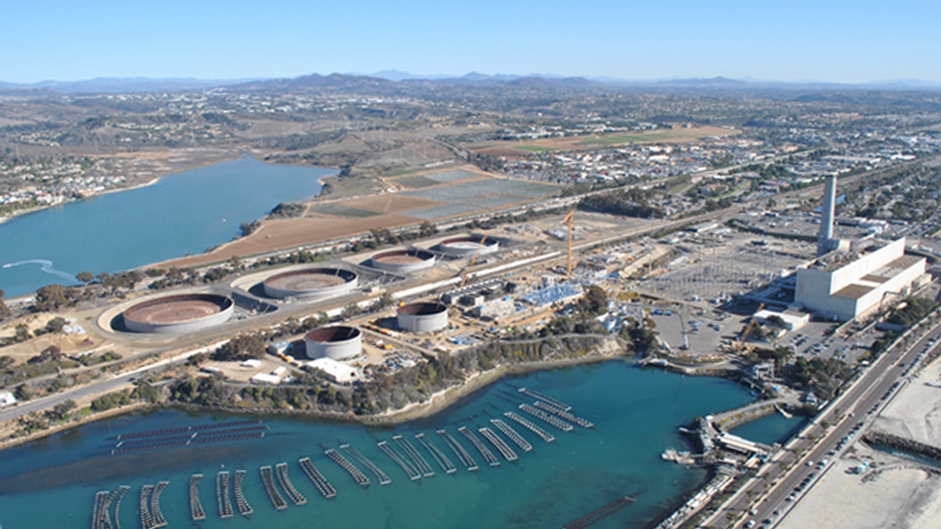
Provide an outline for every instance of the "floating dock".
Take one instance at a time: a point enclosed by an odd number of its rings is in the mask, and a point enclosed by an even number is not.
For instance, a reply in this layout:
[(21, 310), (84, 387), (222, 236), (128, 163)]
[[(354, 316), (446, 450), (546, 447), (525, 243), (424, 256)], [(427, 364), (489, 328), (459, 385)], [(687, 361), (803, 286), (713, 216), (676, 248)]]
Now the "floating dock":
[(201, 521), (206, 519), (206, 514), (199, 498), (198, 490), (203, 474), (199, 473), (192, 475), (189, 481), (189, 499), (192, 522)]
[(540, 427), (536, 425), (527, 419), (514, 412), (505, 412), (504, 416), (516, 422), (534, 433), (547, 442), (553, 442), (556, 438)]
[(233, 516), (233, 511), (229, 491), (229, 478), (230, 476), (228, 471), (221, 471), (217, 473), (216, 486), (217, 505), (220, 517), (223, 519), (229, 518)]
[(560, 419), (541, 410), (527, 404), (522, 404), (518, 406), (520, 410), (537, 418), (548, 424), (566, 432), (570, 432), (575, 429), (572, 425)]
[(344, 450), (352, 457), (365, 466), (376, 476), (379, 481), (380, 485), (389, 485), (392, 481), (378, 466), (373, 463), (355, 448), (348, 444), (344, 444), (339, 447)]
[(283, 510), (287, 508), (287, 504), (286, 502), (277, 490), (274, 483), (272, 467), (267, 465), (259, 468), (260, 473), (264, 488), (273, 506), (277, 510)]
[(335, 450), (331, 448), (324, 452), (326, 456), (342, 468), (348, 472), (357, 484), (364, 487), (368, 487), (370, 483), (369, 480), (362, 472)]
[(490, 422), (500, 431), (512, 441), (521, 449), (525, 452), (530, 452), (533, 448), (531, 444), (509, 425), (499, 419), (491, 419)]
[(323, 497), (328, 499), (336, 497), (336, 490), (324, 477), (312, 463), (308, 457), (304, 457), (298, 461), (301, 468)]
[(536, 399), (547, 403), (555, 407), (564, 411), (570, 411), (572, 407), (561, 401), (544, 394), (528, 388), (523, 387), (518, 390), (521, 393)]
[(456, 472), (456, 468), (450, 460), (430, 439), (426, 438), (423, 433), (415, 434), (415, 439), (430, 453), (440, 466), (448, 475)]
[(307, 499), (299, 492), (295, 488), (289, 478), (287, 465), (286, 461), (281, 463), (276, 464), (275, 469), (278, 482), (289, 498), (295, 505), (299, 506), (307, 504)]
[(491, 466), (499, 466), (500, 462), (496, 457), (469, 429), (462, 425), (458, 430), (461, 433), (475, 446), (487, 463)]
[(245, 497), (243, 491), (243, 482), (246, 475), (246, 470), (241, 469), (235, 471), (233, 482), (233, 490), (237, 508), (240, 514), (247, 517), (253, 513), (253, 509)]
[(150, 512), (154, 522), (153, 528), (165, 527), (167, 522), (161, 511), (159, 503), (163, 492), (170, 483), (167, 481), (161, 481), (156, 484), (151, 494), (150, 503)]
[(269, 427), (265, 425), (258, 425), (239, 429), (200, 435), (196, 433), (181, 437), (150, 439), (139, 441), (118, 441), (111, 450), (111, 455), (119, 455), (147, 451), (180, 448), (190, 446), (220, 442), (237, 441), (264, 438)]
[(154, 529), (155, 524), (150, 512), (149, 505), (149, 499), (154, 486), (150, 485), (143, 485), (140, 490), (139, 507), (141, 523), (142, 529)]
[(111, 522), (108, 507), (108, 499), (111, 494), (107, 491), (98, 491), (95, 496), (92, 517), (92, 529), (111, 529)]
[(157, 437), (189, 432), (197, 432), (230, 428), (248, 425), (260, 424), (259, 420), (246, 420), (244, 421), (234, 421), (222, 423), (218, 423), (166, 429), (131, 433), (118, 435), (116, 439), (119, 440), (152, 437)]
[(119, 515), (120, 511), (121, 503), (127, 492), (129, 491), (130, 487), (125, 485), (118, 486), (116, 498), (114, 500), (114, 529), (121, 529)]
[(586, 419), (576, 416), (568, 411), (563, 410), (545, 402), (536, 400), (533, 405), (537, 408), (559, 417), (564, 420), (583, 428), (593, 428), (594, 424)]
[(446, 431), (442, 429), (436, 431), (440, 436), (444, 438), (449, 447), (455, 454), (468, 471), (474, 471), (478, 470), (477, 464), (463, 446)]
[(409, 442), (400, 435), (397, 435), (392, 438), (406, 454), (410, 457), (417, 467), (417, 469), (421, 472), (423, 477), (428, 478), (433, 477), (435, 473), (429, 464)]
[(516, 461), (518, 458), (517, 454), (494, 432), (489, 428), (483, 427), (478, 430), (501, 454), (507, 461)]
[(405, 456), (399, 453), (390, 445), (385, 441), (381, 441), (376, 445), (404, 471), (411, 481), (415, 481), (421, 479), (421, 474)]

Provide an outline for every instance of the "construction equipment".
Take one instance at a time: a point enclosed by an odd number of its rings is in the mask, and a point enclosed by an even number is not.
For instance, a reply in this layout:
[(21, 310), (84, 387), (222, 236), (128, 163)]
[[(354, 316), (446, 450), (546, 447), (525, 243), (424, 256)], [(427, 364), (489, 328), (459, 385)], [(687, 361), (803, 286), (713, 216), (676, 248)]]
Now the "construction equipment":
[(482, 249), (484, 248), (487, 237), (485, 234), (479, 241), (479, 246), (470, 259), (462, 277), (461, 281), (458, 288), (462, 288), (466, 283), (470, 275), (471, 268), (473, 267)]
[(571, 279), (573, 268), (573, 231), (574, 215), (575, 211), (573, 210), (564, 217), (560, 223), (560, 225), (567, 223), (568, 227), (567, 250), (567, 277)]
[[(735, 350), (740, 351), (743, 347), (747, 338), (750, 334), (754, 327), (758, 322), (757, 318), (753, 315), (750, 322), (743, 332), (739, 340), (736, 345)], [(755, 312), (756, 315), (760, 311), (765, 307), (764, 303), (760, 303), (758, 307)]]

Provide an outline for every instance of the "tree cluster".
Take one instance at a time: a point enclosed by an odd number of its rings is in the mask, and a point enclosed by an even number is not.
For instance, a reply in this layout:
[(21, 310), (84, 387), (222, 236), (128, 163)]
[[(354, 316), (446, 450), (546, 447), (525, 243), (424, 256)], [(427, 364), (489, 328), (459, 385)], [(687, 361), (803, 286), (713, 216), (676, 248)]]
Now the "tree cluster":
[(649, 203), (650, 193), (636, 188), (624, 189), (587, 196), (581, 199), (577, 206), (579, 210), (631, 217), (651, 219), (664, 217), (664, 212), (659, 208)]

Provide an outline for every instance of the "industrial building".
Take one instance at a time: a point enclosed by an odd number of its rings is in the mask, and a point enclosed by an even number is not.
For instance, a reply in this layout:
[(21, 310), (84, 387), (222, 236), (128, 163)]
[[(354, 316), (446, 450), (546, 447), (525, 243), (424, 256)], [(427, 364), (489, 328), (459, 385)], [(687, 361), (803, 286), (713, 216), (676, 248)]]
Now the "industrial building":
[(470, 307), (479, 305), (515, 293), (517, 285), (511, 282), (506, 282), (499, 278), (495, 278), (454, 289), (443, 293), (440, 297), (441, 302), (445, 304), (459, 304)]
[(919, 283), (925, 279), (926, 262), (925, 258), (905, 255), (905, 239), (901, 238), (874, 251), (859, 255), (832, 253), (818, 259), (805, 269), (798, 270), (796, 282), (795, 303), (820, 315), (842, 321), (852, 320), (880, 306), (885, 298), (891, 296), (905, 296), (910, 293), (913, 283)]
[(316, 369), (322, 371), (330, 381), (340, 384), (349, 384), (361, 379), (361, 373), (355, 368), (327, 357), (315, 359), (305, 364), (310, 369)]
[(324, 358), (330, 358), (334, 360), (344, 360), (359, 356), (362, 352), (362, 334), (359, 329), (347, 326), (332, 326), (314, 329), (305, 335), (306, 356), (311, 359)]

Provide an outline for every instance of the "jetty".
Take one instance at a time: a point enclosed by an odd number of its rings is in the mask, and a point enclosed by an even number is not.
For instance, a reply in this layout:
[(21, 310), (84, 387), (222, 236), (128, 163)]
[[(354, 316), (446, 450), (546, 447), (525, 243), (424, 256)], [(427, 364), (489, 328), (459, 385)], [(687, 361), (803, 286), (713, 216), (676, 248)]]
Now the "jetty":
[(324, 498), (328, 499), (336, 497), (336, 490), (324, 477), (312, 463), (308, 457), (304, 457), (298, 461), (303, 471), (321, 494)]
[(391, 478), (387, 475), (375, 464), (356, 449), (348, 444), (344, 444), (339, 447), (347, 452), (352, 457), (361, 463), (375, 475), (381, 485), (387, 485), (392, 482)]
[(506, 461), (515, 461), (519, 458), (516, 453), (494, 432), (489, 427), (483, 427), (478, 429), (478, 430), (500, 453)]
[(342, 468), (348, 472), (357, 484), (364, 487), (368, 487), (370, 483), (368, 478), (357, 468), (345, 458), (335, 450), (331, 448), (324, 452), (326, 456)]
[(583, 529), (611, 515), (629, 505), (634, 503), (635, 499), (631, 497), (624, 497), (613, 501), (563, 526), (563, 529)]
[(233, 516), (233, 511), (229, 491), (229, 478), (230, 476), (228, 471), (221, 471), (217, 473), (216, 486), (217, 505), (220, 517), (223, 519), (229, 518)]
[(150, 500), (150, 511), (154, 524), (151, 528), (158, 528), (167, 526), (167, 522), (161, 511), (159, 503), (163, 492), (170, 483), (167, 481), (159, 481), (153, 489)]
[(462, 425), (458, 430), (461, 433), (475, 446), (487, 463), (491, 466), (499, 466), (500, 462), (496, 457), (469, 429)]
[(150, 485), (143, 485), (140, 490), (139, 507), (140, 517), (142, 529), (154, 529), (155, 524), (150, 512), (149, 505), (149, 499), (154, 486)]
[(552, 442), (556, 439), (545, 430), (530, 421), (514, 412), (505, 412), (504, 416), (516, 422), (534, 433), (545, 441), (548, 442)]
[(273, 506), (277, 510), (283, 510), (287, 508), (287, 504), (276, 488), (274, 483), (272, 467), (267, 465), (259, 468), (260, 473), (264, 488)]
[(412, 460), (425, 478), (433, 477), (435, 473), (430, 465), (408, 441), (400, 435), (397, 435), (392, 438)]
[(470, 455), (458, 441), (445, 430), (437, 430), (438, 435), (444, 438), (449, 447), (455, 454), (468, 471), (474, 471), (478, 470), (478, 466)]
[(243, 469), (235, 470), (233, 482), (233, 490), (236, 502), (236, 506), (240, 514), (247, 517), (253, 513), (253, 510), (244, 495), (243, 488), (243, 482), (247, 472)]
[(533, 448), (531, 444), (510, 426), (500, 419), (491, 419), (490, 422), (500, 431), (512, 441), (521, 449), (525, 452), (530, 452)]
[(293, 503), (298, 506), (306, 504), (307, 500), (293, 485), (288, 476), (288, 468), (286, 462), (282, 462), (275, 465), (276, 476), (281, 487), (285, 492)]
[(440, 466), (448, 475), (456, 472), (456, 468), (447, 456), (429, 439), (425, 437), (424, 433), (415, 434), (415, 439), (430, 453)]
[(531, 389), (523, 387), (518, 390), (521, 393), (536, 399), (547, 403), (555, 407), (564, 411), (570, 411), (572, 407), (561, 401)]
[(537, 408), (559, 417), (564, 420), (583, 428), (594, 428), (594, 423), (570, 413), (569, 411), (563, 410), (545, 402), (536, 400), (533, 405)]
[(527, 404), (521, 404), (519, 407), (520, 410), (539, 419), (548, 424), (566, 432), (570, 432), (575, 429), (572, 425), (564, 421), (541, 410)]
[(381, 441), (376, 445), (404, 471), (411, 481), (415, 481), (421, 479), (421, 473), (413, 466), (411, 462), (406, 459), (407, 456), (404, 456), (398, 452), (390, 445), (385, 441)]
[(199, 473), (191, 475), (189, 482), (189, 499), (192, 522), (201, 521), (206, 519), (206, 514), (199, 498), (198, 489), (200, 482), (203, 477), (203, 473)]

